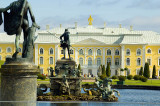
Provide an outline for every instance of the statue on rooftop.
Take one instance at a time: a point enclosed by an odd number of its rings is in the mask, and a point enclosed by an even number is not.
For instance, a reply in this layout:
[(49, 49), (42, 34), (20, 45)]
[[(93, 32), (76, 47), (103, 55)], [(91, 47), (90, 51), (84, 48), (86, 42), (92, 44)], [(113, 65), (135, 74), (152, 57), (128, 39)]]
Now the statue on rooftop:
[[(60, 37), (60, 41), (61, 39), (60, 43), (62, 48), (63, 48), (63, 52), (64, 56), (62, 59), (65, 59), (65, 50), (67, 47), (69, 58), (70, 59), (71, 59), (70, 56), (70, 41), (69, 37), (70, 31), (69, 33), (68, 29), (65, 29), (65, 31)], [(63, 39), (62, 40), (62, 38), (63, 38)]]
[[(34, 15), (33, 14), (30, 4), (26, 1), (28, 0), (18, 0), (14, 2), (13, 2), (8, 6), (5, 8), (0, 8), (0, 25), (1, 25), (3, 21), (2, 17), (2, 13), (1, 15), (2, 11), (4, 15), (4, 30), (8, 35), (12, 35), (16, 34), (15, 43), (16, 48), (16, 52), (14, 53), (12, 57), (16, 58), (18, 53), (19, 53), (19, 44), (20, 36), (23, 29), (24, 37), (23, 48), (22, 57), (25, 57), (27, 50), (27, 44), (29, 32), (29, 25), (28, 16), (27, 12), (29, 11), (32, 22), (32, 28), (34, 27), (39, 29), (40, 27), (36, 24)], [(9, 13), (6, 11), (10, 10), (10, 12)]]

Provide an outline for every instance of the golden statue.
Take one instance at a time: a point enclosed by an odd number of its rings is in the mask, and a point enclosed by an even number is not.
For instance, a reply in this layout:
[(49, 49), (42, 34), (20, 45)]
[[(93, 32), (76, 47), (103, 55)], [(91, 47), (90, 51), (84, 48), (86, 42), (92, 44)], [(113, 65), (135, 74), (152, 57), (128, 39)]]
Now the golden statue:
[(91, 14), (88, 20), (90, 26), (91, 24), (92, 26), (93, 18), (91, 16)]

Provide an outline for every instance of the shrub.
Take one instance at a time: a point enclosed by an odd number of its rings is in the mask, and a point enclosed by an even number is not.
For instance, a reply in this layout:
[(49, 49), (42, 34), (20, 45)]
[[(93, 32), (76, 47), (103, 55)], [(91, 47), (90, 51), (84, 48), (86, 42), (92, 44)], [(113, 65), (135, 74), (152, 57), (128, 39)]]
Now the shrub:
[(152, 79), (156, 79), (156, 66), (154, 64), (153, 68)]
[(135, 80), (139, 80), (140, 76), (138, 75), (136, 75), (132, 78)]
[(106, 75), (101, 75), (100, 78), (102, 80), (104, 80), (106, 77)]
[(125, 81), (126, 77), (124, 76), (119, 76), (119, 81)]
[(37, 79), (45, 80), (46, 79), (46, 75), (42, 74), (38, 74), (37, 76), (39, 77)]
[(118, 77), (114, 75), (113, 77), (112, 75), (112, 79), (118, 79)]
[(142, 76), (141, 77), (141, 81), (143, 82), (147, 82), (148, 79), (146, 77)]
[(128, 75), (127, 78), (128, 79), (130, 80), (134, 78), (133, 77), (132, 75)]
[(110, 77), (111, 73), (110, 67), (110, 63), (108, 63), (106, 69), (106, 76), (109, 77)]
[(151, 77), (150, 76), (149, 65), (148, 63), (147, 63), (145, 63), (143, 76), (147, 78)]

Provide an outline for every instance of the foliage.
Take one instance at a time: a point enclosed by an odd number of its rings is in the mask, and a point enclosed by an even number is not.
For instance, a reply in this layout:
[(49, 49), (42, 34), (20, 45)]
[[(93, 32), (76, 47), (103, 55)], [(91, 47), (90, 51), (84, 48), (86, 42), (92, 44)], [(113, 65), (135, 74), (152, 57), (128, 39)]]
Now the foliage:
[(114, 75), (113, 77), (112, 75), (112, 79), (118, 79), (118, 77)]
[(4, 63), (5, 62), (0, 60), (0, 69), (2, 64), (3, 66)]
[(46, 75), (42, 74), (38, 74), (37, 76), (39, 77), (37, 79), (45, 80), (46, 79)]
[(129, 69), (127, 67), (123, 69), (127, 71)]
[(99, 66), (97, 74), (99, 78), (100, 77), (102, 73), (102, 66)]
[(130, 80), (134, 78), (133, 77), (132, 75), (128, 75), (127, 78), (128, 79)]
[(110, 64), (108, 62), (106, 69), (106, 76), (109, 77), (110, 77), (111, 73), (110, 68)]
[(156, 66), (154, 64), (153, 68), (152, 79), (156, 79)]
[(148, 79), (146, 77), (142, 76), (141, 76), (140, 80), (143, 82), (147, 82)]
[(106, 77), (106, 75), (101, 75), (100, 78), (102, 80), (104, 80)]
[(125, 81), (126, 79), (126, 77), (121, 75), (120, 77), (119, 75), (119, 81)]
[(135, 80), (139, 80), (140, 76), (138, 75), (136, 75), (132, 78)]
[(121, 67), (120, 71), (124, 71), (123, 67), (122, 69)]
[(139, 73), (140, 76), (143, 76), (143, 67), (141, 67)]
[(147, 78), (151, 77), (150, 76), (149, 65), (148, 63), (147, 63), (145, 63), (143, 76)]

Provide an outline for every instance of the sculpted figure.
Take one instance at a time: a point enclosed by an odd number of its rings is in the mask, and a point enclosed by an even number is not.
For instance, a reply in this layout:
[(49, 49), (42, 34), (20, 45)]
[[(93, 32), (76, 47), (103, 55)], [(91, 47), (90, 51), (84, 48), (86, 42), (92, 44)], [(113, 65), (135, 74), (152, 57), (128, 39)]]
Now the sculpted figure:
[[(69, 58), (70, 60), (70, 43), (69, 34), (70, 34), (68, 30), (69, 29), (65, 29), (65, 31), (60, 37), (60, 41), (61, 39), (60, 44), (61, 42), (61, 46), (63, 49), (64, 57), (61, 59), (65, 59), (65, 50), (67, 47)], [(63, 38), (63, 39), (62, 40), (62, 38)]]
[[(28, 31), (29, 25), (28, 16), (27, 12), (29, 11), (31, 17), (32, 23), (33, 26), (39, 28), (41, 28), (36, 24), (35, 19), (35, 17), (34, 17), (30, 4), (26, 1), (28, 0), (18, 0), (14, 2), (10, 4), (10, 5), (5, 8), (0, 8), (0, 15), (3, 11), (4, 15), (4, 30), (8, 35), (12, 35), (16, 34), (15, 43), (16, 48), (16, 52), (14, 53), (13, 57), (16, 57), (19, 52), (19, 44), (20, 36), (23, 29), (24, 37), (23, 48), (22, 57), (24, 57), (24, 53), (26, 52), (27, 39), (28, 35)], [(0, 24), (1, 24), (3, 20), (1, 18), (1, 14), (0, 16)], [(9, 13), (6, 11), (10, 10), (10, 12)]]

